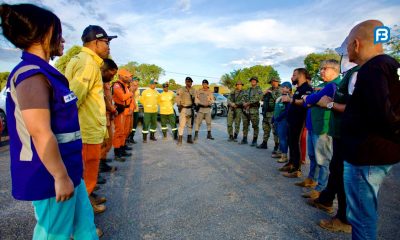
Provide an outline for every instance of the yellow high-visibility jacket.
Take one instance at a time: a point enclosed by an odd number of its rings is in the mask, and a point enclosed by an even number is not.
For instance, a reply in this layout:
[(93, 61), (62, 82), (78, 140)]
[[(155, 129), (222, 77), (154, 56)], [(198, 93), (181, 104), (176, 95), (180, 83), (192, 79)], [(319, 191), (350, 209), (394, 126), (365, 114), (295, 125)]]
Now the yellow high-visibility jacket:
[(146, 113), (157, 113), (158, 111), (158, 101), (157, 103), (159, 93), (158, 92), (158, 91), (154, 89), (149, 88), (145, 90), (144, 90), (141, 95), (140, 97), (140, 101), (143, 106), (145, 114)]
[(174, 102), (175, 94), (171, 91), (167, 91), (169, 92), (162, 92), (158, 97), (158, 103), (160, 107), (160, 114), (167, 115), (174, 114), (173, 106)]

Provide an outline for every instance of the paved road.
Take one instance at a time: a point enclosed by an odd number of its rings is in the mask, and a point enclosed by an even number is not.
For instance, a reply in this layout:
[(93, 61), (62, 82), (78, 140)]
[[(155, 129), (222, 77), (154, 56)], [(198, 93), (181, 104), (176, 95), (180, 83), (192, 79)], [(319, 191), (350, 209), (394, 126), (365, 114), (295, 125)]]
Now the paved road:
[[(139, 143), (135, 145), (134, 155), (127, 163), (114, 163), (119, 168), (117, 172), (105, 175), (108, 181), (98, 192), (108, 198), (108, 211), (96, 217), (96, 222), (105, 232), (103, 239), (226, 239), (351, 239), (349, 234), (330, 233), (315, 225), (319, 219), (330, 217), (325, 213), (308, 206), (300, 195), (305, 190), (293, 185), (296, 180), (282, 177), (276, 169), (280, 165), (270, 158), (270, 150), (261, 150), (226, 141), (226, 118), (216, 118), (213, 124), (215, 141), (205, 139), (206, 133), (204, 123), (198, 142), (194, 145), (185, 144), (178, 148), (171, 138), (145, 144)], [(10, 185), (8, 147), (4, 146), (0, 148), (0, 239), (30, 239), (35, 222), (32, 208), (30, 203), (15, 201), (10, 195)], [(380, 216), (378, 230), (380, 239), (400, 239), (400, 231), (398, 227), (400, 223), (400, 169), (399, 165), (394, 168), (382, 187), (379, 212)], [(306, 172), (309, 166), (303, 166)]]

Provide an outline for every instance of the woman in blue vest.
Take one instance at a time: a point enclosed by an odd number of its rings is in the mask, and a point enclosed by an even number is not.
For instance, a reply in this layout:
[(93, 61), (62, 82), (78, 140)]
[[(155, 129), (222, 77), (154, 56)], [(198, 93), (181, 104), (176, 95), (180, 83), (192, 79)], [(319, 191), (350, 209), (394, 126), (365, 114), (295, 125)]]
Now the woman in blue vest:
[(37, 221), (33, 235), (33, 239), (68, 239), (72, 236), (76, 239), (98, 239), (95, 226), (93, 213), (82, 177), (82, 157), (81, 152), (82, 146), (75, 94), (70, 91), (67, 79), (59, 72), (49, 64), (49, 60), (56, 56), (62, 55), (64, 39), (62, 37), (61, 23), (56, 15), (49, 11), (30, 4), (11, 5), (1, 4), (0, 8), (1, 25), (4, 37), (22, 51), (22, 61), (13, 69), (7, 82), (7, 95), (6, 104), (10, 141), (11, 170), (12, 184), (12, 194), (15, 199), (27, 201), (32, 201)]

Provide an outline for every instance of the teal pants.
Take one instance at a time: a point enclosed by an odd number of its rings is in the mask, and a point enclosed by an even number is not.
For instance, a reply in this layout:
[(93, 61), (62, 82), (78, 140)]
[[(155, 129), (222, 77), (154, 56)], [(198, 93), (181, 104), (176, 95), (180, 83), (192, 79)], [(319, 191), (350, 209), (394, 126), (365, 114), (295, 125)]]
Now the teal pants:
[(161, 114), (160, 116), (161, 126), (162, 132), (166, 132), (168, 129), (167, 124), (170, 124), (171, 128), (171, 130), (174, 134), (175, 131), (177, 131), (176, 117), (175, 114), (168, 114), (170, 115)]
[(144, 134), (148, 134), (150, 130), (151, 133), (155, 133), (157, 129), (157, 117), (158, 113), (157, 112), (153, 113), (146, 113), (145, 111), (143, 119), (144, 120), (144, 124), (142, 132)]
[(92, 207), (89, 200), (84, 181), (82, 181), (75, 189), (73, 197), (67, 201), (57, 203), (55, 197), (43, 200), (35, 201), (32, 202), (34, 209), (37, 222), (34, 230), (33, 239), (38, 240), (46, 239), (49, 240), (69, 240), (72, 235), (76, 239), (95, 240), (99, 239), (96, 233), (96, 227), (94, 223), (94, 215)]

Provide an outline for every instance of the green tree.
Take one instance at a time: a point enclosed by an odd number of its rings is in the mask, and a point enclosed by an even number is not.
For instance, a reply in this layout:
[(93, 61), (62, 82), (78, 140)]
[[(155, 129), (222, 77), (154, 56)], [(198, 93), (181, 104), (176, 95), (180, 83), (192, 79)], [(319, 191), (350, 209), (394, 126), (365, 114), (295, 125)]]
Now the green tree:
[(177, 83), (176, 82), (174, 79), (169, 79), (168, 81), (169, 85), (169, 89), (172, 90), (176, 90), (182, 87), (183, 86)]
[(340, 61), (340, 57), (334, 50), (328, 49), (325, 52), (321, 53), (314, 53), (308, 54), (304, 60), (305, 67), (310, 74), (311, 75), (312, 85), (314, 86), (318, 85), (321, 80), (320, 76), (319, 75), (319, 70), (321, 62), (325, 60), (334, 59), (338, 61)]
[(165, 71), (160, 67), (156, 65), (152, 64), (141, 64), (137, 66), (136, 71), (136, 77), (137, 75), (140, 79), (140, 86), (147, 86), (152, 79), (157, 80), (158, 82), (158, 80), (161, 75), (165, 75)]
[(118, 67), (120, 68), (124, 68), (131, 72), (135, 77), (136, 75), (136, 70), (139, 64), (135, 61), (131, 61), (126, 64)]
[(400, 26), (395, 24), (391, 30), (391, 38), (389, 42), (384, 46), (387, 53), (393, 57), (398, 61), (400, 62)]
[(81, 50), (82, 47), (77, 45), (74, 45), (62, 56), (56, 61), (55, 66), (62, 74), (65, 74), (65, 70), (67, 65), (71, 58), (78, 54)]
[(220, 82), (222, 85), (232, 89), (235, 87), (236, 82), (240, 80), (244, 83), (244, 87), (245, 89), (250, 86), (249, 79), (254, 76), (258, 77), (259, 83), (258, 85), (263, 89), (270, 87), (269, 81), (273, 78), (279, 78), (278, 72), (271, 66), (256, 65), (249, 68), (245, 68), (233, 71), (222, 76)]
[(0, 90), (4, 88), (7, 82), (7, 80), (9, 76), (10, 72), (0, 72)]

